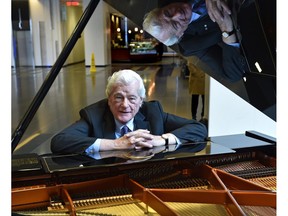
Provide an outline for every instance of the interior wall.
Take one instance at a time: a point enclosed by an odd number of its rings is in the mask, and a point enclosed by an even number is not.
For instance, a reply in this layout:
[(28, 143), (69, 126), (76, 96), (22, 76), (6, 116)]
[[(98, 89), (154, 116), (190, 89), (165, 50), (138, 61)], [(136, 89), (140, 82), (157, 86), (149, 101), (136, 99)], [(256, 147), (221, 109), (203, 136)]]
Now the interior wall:
[(237, 134), (244, 134), (245, 131), (252, 130), (274, 137), (276, 137), (276, 122), (267, 116), (238, 96), (230, 90), (212, 78), (210, 78), (209, 91), (209, 131), (209, 136), (217, 136)]
[[(67, 26), (66, 27), (66, 37), (62, 39), (64, 39), (63, 44), (67, 42), (67, 41), (71, 36), (83, 12), (82, 11), (82, 7), (80, 6), (69, 6), (71, 7), (66, 7), (67, 20), (62, 24)], [(83, 37), (84, 32), (82, 32), (81, 36), (77, 41), (66, 61), (65, 64), (77, 63), (85, 60), (84, 43), (84, 35)]]
[(29, 1), (25, 0), (20, 1), (18, 0), (13, 0), (11, 3), (12, 8), (11, 9), (11, 15), (10, 19), (12, 30), (12, 39), (11, 48), (12, 66), (19, 67), (24, 67), (28, 66), (30, 67), (34, 67), (34, 61), (33, 48), (31, 30), (30, 22)]
[[(72, 7), (68, 7), (62, 4), (60, 0), (56, 1), (49, 0), (40, 0), (36, 1), (32, 0), (29, 0), (29, 6), (31, 18), (31, 31), (32, 37), (35, 66), (53, 66), (57, 59), (64, 46), (67, 42), (75, 28), (82, 14), (82, 6)], [(80, 37), (71, 52), (66, 61), (63, 65), (84, 61), (85, 57), (84, 46), (84, 37)]]
[[(110, 23), (110, 19), (109, 6), (104, 1), (100, 0), (84, 31), (85, 49), (85, 65), (90, 67), (91, 63), (91, 58), (94, 53), (95, 65), (98, 66), (105, 66), (111, 64), (111, 46)], [(90, 1), (86, 0), (83, 0), (83, 11), (87, 7)]]
[(49, 66), (53, 65), (54, 61), (53, 54), (55, 51), (53, 44), (52, 33), (54, 30), (51, 25), (50, 12), (50, 6), (49, 1), (40, 0), (38, 1), (29, 0), (29, 4), (31, 24), (31, 29), (34, 57), (35, 66)]

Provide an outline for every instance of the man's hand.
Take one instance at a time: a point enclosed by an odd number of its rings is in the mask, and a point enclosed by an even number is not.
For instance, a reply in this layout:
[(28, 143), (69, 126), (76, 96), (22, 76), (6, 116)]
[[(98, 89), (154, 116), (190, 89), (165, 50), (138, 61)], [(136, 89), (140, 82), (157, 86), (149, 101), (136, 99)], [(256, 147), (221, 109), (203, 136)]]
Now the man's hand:
[(217, 23), (224, 20), (224, 15), (225, 13), (229, 15), (231, 15), (231, 11), (227, 4), (225, 0), (205, 0), (207, 11), (208, 14), (210, 18), (213, 22), (217, 22)]
[[(119, 138), (114, 140), (106, 139), (102, 139), (100, 145), (100, 151), (115, 150), (134, 149), (139, 150), (143, 148), (151, 148), (159, 146), (164, 146), (165, 144), (165, 140), (159, 135), (154, 135), (150, 134), (150, 131), (142, 129), (140, 129), (130, 132)], [(176, 142), (175, 138), (171, 133), (169, 137), (169, 144), (175, 144)]]
[(165, 140), (160, 136), (149, 134), (151, 133), (147, 130), (140, 129), (132, 132), (130, 132), (124, 135), (134, 147), (135, 149), (148, 148), (152, 148), (155, 146), (160, 146), (165, 145)]
[[(224, 32), (231, 32), (233, 29), (234, 28), (233, 23), (231, 16), (231, 12), (225, 0), (205, 0), (206, 2), (207, 11), (212, 21), (216, 22), (223, 33)], [(231, 44), (237, 42), (237, 39), (236, 34), (234, 34), (227, 38), (222, 38), (223, 42), (227, 44)]]

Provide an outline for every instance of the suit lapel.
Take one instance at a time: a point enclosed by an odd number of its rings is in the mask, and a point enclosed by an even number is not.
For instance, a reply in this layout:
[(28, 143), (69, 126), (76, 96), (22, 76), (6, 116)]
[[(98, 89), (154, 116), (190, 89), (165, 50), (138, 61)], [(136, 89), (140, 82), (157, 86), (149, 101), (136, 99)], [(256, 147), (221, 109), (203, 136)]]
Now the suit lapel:
[(145, 121), (145, 116), (140, 112), (139, 112), (135, 115), (134, 122), (135, 126), (134, 130), (141, 129), (146, 129), (150, 130), (150, 125), (148, 121)]
[(115, 123), (114, 118), (112, 114), (109, 109), (109, 111), (104, 113), (104, 118), (103, 127), (101, 128), (105, 129), (103, 131), (103, 137), (110, 139), (115, 139)]

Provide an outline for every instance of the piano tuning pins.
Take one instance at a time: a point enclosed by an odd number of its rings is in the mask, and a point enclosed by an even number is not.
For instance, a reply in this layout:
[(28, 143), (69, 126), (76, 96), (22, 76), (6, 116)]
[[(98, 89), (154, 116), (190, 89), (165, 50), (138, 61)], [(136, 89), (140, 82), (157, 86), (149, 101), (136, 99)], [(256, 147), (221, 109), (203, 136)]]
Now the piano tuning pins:
[(60, 210), (64, 209), (64, 207), (62, 203), (59, 202), (55, 203), (57, 202), (53, 203), (52, 202), (51, 206), (48, 207), (48, 210), (52, 211), (52, 210), (56, 211), (54, 210)]
[(49, 205), (48, 210), (60, 210), (64, 209), (64, 205), (62, 204), (61, 199), (59, 196), (51, 196), (50, 199), (50, 207)]

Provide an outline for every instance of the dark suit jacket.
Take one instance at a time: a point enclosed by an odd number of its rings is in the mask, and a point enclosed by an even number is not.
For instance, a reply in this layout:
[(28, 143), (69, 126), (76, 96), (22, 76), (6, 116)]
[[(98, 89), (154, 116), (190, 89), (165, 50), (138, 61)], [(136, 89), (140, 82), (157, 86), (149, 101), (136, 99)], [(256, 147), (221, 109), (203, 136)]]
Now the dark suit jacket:
[(206, 66), (198, 66), (207, 73), (214, 78), (219, 81), (226, 80), (233, 82), (240, 80), (243, 76), (246, 69), (247, 72), (247, 67), (246, 62), (244, 57), (241, 53), (239, 48), (228, 45), (223, 42), (221, 32), (217, 24), (213, 23), (208, 16), (205, 16), (190, 24), (187, 30), (186, 30), (182, 39), (178, 44), (180, 53), (185, 56), (190, 56), (194, 55), (198, 57)]
[[(97, 138), (115, 139), (115, 123), (113, 115), (109, 108), (107, 98), (100, 101), (85, 108), (80, 111), (80, 120), (79, 120), (52, 138), (51, 143), (51, 151), (54, 153), (84, 153), (85, 149), (95, 142)], [(203, 141), (207, 136), (207, 130), (204, 125), (196, 121), (183, 118), (163, 112), (162, 106), (156, 101), (151, 101), (149, 102), (144, 102), (139, 111), (135, 116), (134, 119), (135, 130), (140, 129), (147, 129), (154, 135), (161, 135), (164, 133), (172, 133), (179, 138), (181, 142)]]
[(183, 37), (179, 43), (175, 47), (184, 56), (197, 56), (204, 64), (195, 65), (203, 70), (209, 75), (221, 82), (224, 81), (235, 82), (242, 79), (244, 72), (248, 70), (246, 62), (244, 57), (241, 52), (240, 48), (234, 47), (230, 45), (225, 44), (222, 40), (222, 33), (217, 23), (211, 20), (208, 14), (201, 17), (195, 21), (191, 22), (185, 32)]

